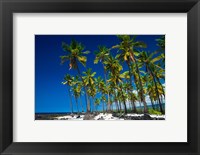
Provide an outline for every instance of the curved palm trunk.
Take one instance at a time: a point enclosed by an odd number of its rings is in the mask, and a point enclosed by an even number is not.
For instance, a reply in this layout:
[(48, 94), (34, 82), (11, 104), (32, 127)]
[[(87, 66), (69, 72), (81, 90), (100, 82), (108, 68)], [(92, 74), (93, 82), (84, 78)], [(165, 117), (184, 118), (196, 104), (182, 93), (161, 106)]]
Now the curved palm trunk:
[(163, 109), (162, 106), (159, 95), (157, 85), (154, 74), (153, 73), (151, 69), (151, 68), (148, 67), (149, 70), (151, 75), (153, 78), (154, 84), (156, 88), (156, 94), (159, 104), (161, 113), (163, 113)]
[(84, 86), (85, 96), (87, 109), (87, 112), (90, 112), (90, 103), (87, 92), (87, 89), (84, 83), (84, 81), (81, 75), (78, 65), (77, 66), (77, 70), (80, 77), (82, 81)]
[(123, 102), (124, 106), (124, 111), (126, 115), (127, 113), (127, 109), (125, 99)]
[(73, 113), (73, 108), (72, 99), (69, 86), (68, 87), (68, 92), (70, 100), (70, 103), (71, 113)]

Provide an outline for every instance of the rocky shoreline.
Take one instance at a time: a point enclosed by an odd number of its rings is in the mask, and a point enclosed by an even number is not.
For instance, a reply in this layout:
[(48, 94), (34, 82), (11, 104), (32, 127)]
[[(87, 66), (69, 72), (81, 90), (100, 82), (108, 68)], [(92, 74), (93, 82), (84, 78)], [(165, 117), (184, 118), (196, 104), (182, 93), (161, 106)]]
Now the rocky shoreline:
[(40, 115), (41, 116), (36, 116), (36, 120), (165, 120), (165, 115), (158, 115), (142, 114), (138, 114), (132, 113), (128, 114), (118, 113), (82, 113), (78, 114), (71, 114), (59, 116), (52, 116), (50, 115), (47, 117)]

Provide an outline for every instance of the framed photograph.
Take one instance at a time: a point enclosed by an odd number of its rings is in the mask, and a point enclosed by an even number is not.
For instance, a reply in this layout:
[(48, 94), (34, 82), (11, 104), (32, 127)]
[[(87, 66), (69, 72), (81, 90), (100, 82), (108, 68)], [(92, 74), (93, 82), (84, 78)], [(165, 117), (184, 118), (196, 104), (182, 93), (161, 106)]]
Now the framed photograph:
[(198, 61), (199, 61), (199, 15), (200, 4), (198, 0), (190, 1), (173, 1), (167, 0), (163, 1), (111, 0), (107, 1), (97, 0), (93, 1), (47, 0), (38, 1), (34, 0), (25, 1), (21, 0), (1, 0), (0, 5), (0, 37), (0, 74), (0, 105), (1, 129), (0, 146), (2, 154), (112, 154), (199, 154), (200, 144), (199, 112), (200, 108), (198, 101), (199, 81)]

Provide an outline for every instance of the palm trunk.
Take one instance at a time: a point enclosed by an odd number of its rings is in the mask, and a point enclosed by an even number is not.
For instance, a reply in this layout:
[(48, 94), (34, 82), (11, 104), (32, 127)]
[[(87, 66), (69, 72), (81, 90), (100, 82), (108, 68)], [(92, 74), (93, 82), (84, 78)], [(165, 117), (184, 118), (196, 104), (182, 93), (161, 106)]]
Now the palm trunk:
[(96, 107), (94, 101), (94, 97), (92, 97), (93, 109), (94, 113), (96, 109), (95, 110)]
[(150, 99), (153, 110), (155, 110), (155, 107), (151, 97), (150, 98)]
[(72, 99), (69, 86), (68, 87), (68, 92), (70, 100), (70, 103), (71, 113), (73, 113), (73, 108)]
[[(111, 112), (111, 108), (110, 101), (108, 101), (107, 106), (107, 112)], [(108, 100), (109, 100), (109, 99), (108, 98)]]
[(127, 102), (123, 101), (124, 106), (124, 110), (125, 114), (127, 114), (127, 110), (126, 103)]

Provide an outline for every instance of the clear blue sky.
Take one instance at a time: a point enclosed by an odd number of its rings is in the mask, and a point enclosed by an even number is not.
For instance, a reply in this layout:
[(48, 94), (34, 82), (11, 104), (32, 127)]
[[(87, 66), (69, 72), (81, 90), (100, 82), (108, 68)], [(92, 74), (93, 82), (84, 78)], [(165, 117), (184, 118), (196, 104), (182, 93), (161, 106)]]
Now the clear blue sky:
[[(68, 73), (72, 75), (76, 75), (78, 71), (71, 69), (70, 71), (68, 68), (68, 62), (62, 65), (61, 66), (60, 60), (60, 56), (66, 55), (61, 46), (62, 42), (70, 43), (72, 39), (74, 39), (81, 43), (85, 45), (85, 50), (89, 50), (91, 53), (87, 57), (87, 68), (92, 68), (93, 71), (97, 72), (96, 76), (103, 76), (103, 69), (101, 63), (94, 65), (94, 60), (95, 56), (94, 51), (97, 50), (98, 45), (104, 45), (110, 48), (114, 45), (118, 44), (119, 42), (118, 38), (114, 35), (36, 35), (35, 38), (35, 112), (38, 113), (45, 112), (43, 113), (54, 112), (70, 112), (69, 100), (67, 92), (67, 87), (62, 84), (64, 75)], [(160, 38), (160, 35), (138, 35), (136, 39), (137, 40), (145, 42), (147, 45), (146, 51), (153, 52), (158, 49), (157, 42), (154, 40)], [(83, 71), (86, 69), (79, 63), (80, 70)], [(82, 100), (85, 109), (85, 100), (83, 95)], [(126, 65), (123, 65), (123, 67), (126, 71)], [(74, 105), (74, 109), (76, 112), (76, 108)]]

